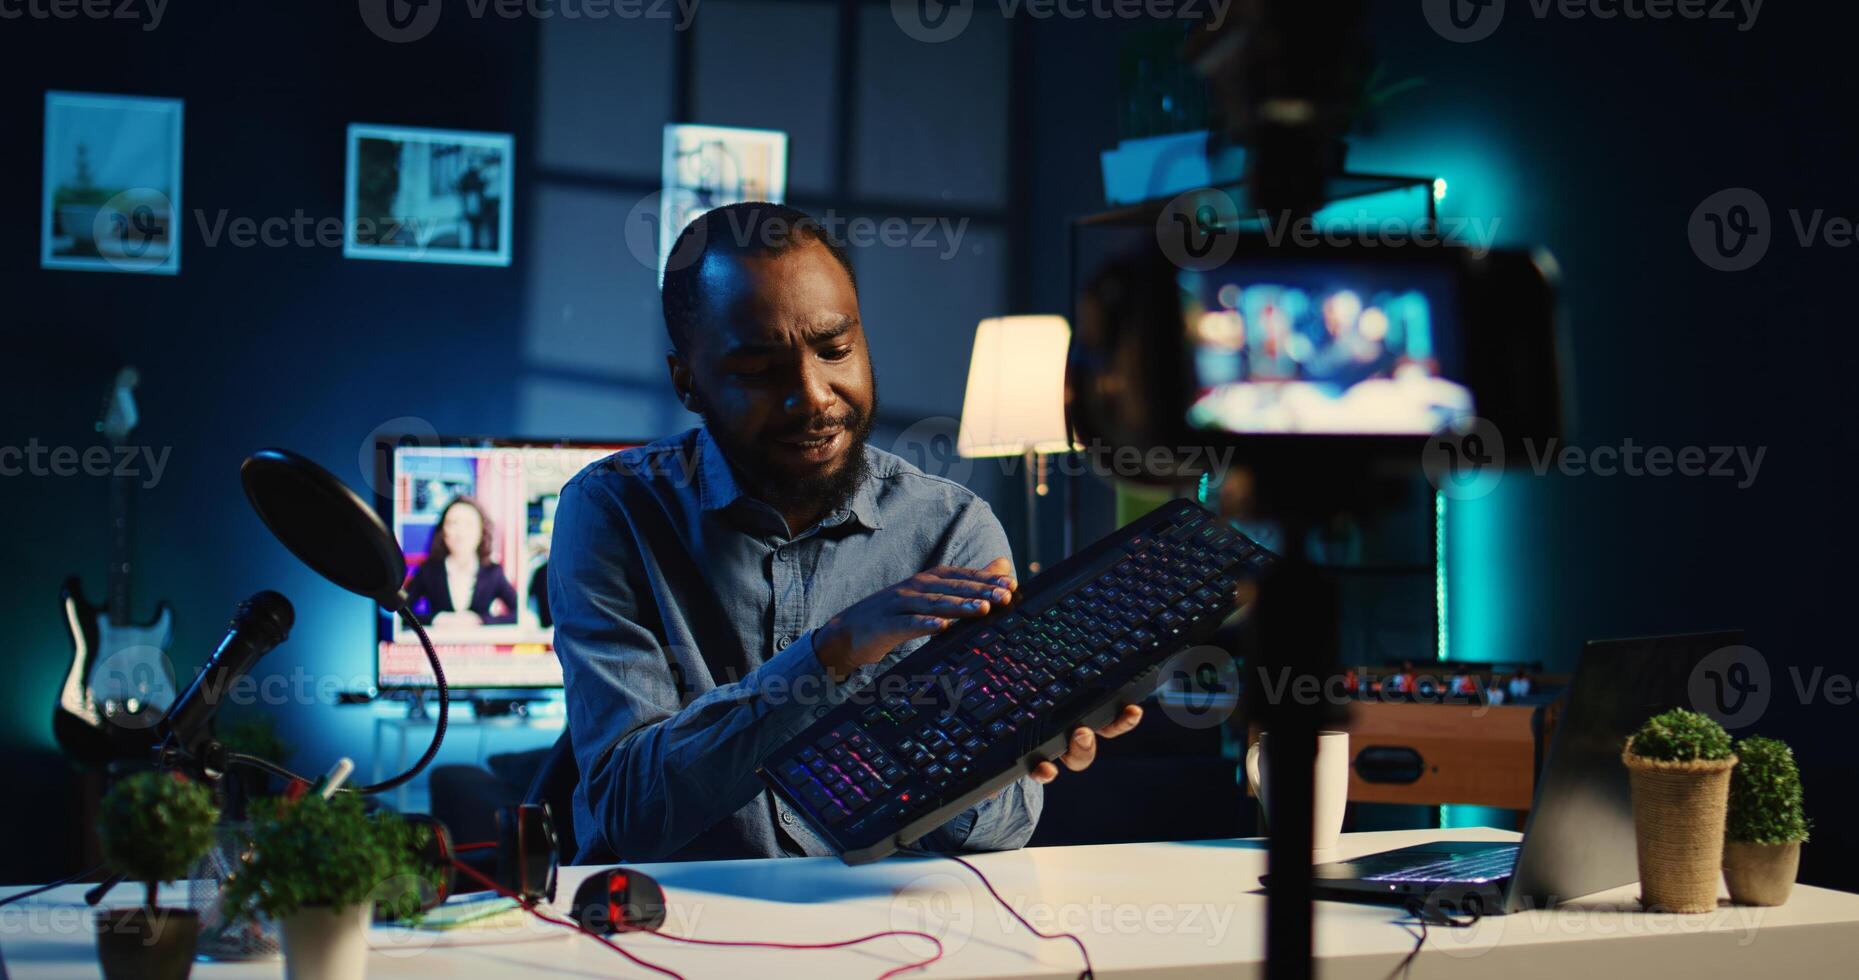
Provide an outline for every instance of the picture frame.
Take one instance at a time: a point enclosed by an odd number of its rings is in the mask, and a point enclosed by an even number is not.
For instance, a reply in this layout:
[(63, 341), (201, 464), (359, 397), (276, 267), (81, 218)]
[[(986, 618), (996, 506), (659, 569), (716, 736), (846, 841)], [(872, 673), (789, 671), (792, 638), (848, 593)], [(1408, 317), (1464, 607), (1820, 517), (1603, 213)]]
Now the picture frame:
[(509, 266), (512, 260), (514, 139), (511, 134), (352, 123), (347, 127), (344, 208), (344, 257), (358, 259), (500, 266)]
[(182, 178), (184, 107), (181, 99), (117, 94), (48, 90), (45, 95), (40, 265), (44, 269), (172, 275), (180, 272), (183, 233)]
[(788, 134), (775, 130), (673, 123), (664, 125), (663, 135), (658, 270), (661, 282), (669, 256), (679, 233), (695, 218), (716, 207), (748, 200), (763, 200), (783, 204), (786, 190)]

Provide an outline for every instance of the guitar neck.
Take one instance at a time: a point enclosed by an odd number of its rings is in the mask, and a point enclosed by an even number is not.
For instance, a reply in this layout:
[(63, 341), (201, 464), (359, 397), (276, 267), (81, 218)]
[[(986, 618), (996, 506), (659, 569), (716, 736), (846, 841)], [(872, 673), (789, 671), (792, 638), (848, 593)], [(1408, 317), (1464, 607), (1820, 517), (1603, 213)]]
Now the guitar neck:
[(129, 622), (131, 603), (131, 573), (132, 563), (130, 529), (131, 488), (129, 476), (117, 475), (112, 477), (110, 488), (110, 529), (111, 545), (108, 578), (108, 612), (113, 623), (123, 625)]

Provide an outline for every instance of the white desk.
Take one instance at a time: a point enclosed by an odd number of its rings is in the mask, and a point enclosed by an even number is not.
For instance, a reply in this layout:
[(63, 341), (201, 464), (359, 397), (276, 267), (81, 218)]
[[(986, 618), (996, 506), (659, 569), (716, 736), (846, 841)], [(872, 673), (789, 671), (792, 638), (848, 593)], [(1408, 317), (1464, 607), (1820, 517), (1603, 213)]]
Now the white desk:
[[(1772, 909), (1730, 907), (1695, 916), (1647, 915), (1634, 910), (1634, 887), (1608, 892), (1547, 912), (1488, 918), (1469, 930), (1433, 930), (1410, 975), (1415, 979), (1547, 977), (1593, 980), (1618, 976), (1751, 979), (1851, 976), (1859, 963), (1859, 895), (1798, 886), (1788, 907)], [(891, 928), (922, 928), (943, 936), (946, 958), (915, 977), (1072, 977), (1081, 965), (1073, 945), (1034, 939), (995, 906), (970, 873), (949, 861), (895, 859), (851, 869), (828, 858), (640, 865), (666, 887), (670, 909), (667, 931), (708, 938), (825, 941)], [(1006, 898), (1043, 929), (1059, 924), (1081, 935), (1104, 976), (1250, 977), (1260, 973), (1264, 900), (1256, 885), (1266, 854), (1257, 840), (1030, 849), (975, 857)], [(376, 952), (369, 966), (371, 978), (654, 977), (584, 936), (503, 945)], [(650, 936), (621, 938), (626, 947), (693, 978), (801, 974), (810, 980), (869, 979), (922, 954), (921, 941), (886, 937), (859, 948), (824, 951), (737, 950), (684, 946)], [(0, 938), (9, 971), (16, 978), (98, 976), (88, 912), (79, 912), (81, 888), (74, 885), (0, 911)], [(1415, 943), (1389, 907), (1320, 903), (1316, 927), (1321, 977), (1384, 980)], [(1460, 829), (1348, 835), (1340, 851), (1347, 857), (1436, 838), (1514, 840), (1509, 831)], [(278, 963), (200, 964), (193, 975), (203, 979), (280, 977)], [(563, 906), (586, 871), (567, 868), (560, 881)]]

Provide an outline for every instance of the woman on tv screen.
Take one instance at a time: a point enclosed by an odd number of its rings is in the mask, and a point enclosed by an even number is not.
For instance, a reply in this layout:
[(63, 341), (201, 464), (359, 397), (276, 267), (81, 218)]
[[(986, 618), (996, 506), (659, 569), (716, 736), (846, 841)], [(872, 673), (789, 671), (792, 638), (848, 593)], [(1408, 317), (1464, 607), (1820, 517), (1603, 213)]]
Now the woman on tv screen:
[(451, 500), (441, 511), (427, 558), (411, 576), (407, 591), (412, 610), (423, 625), (445, 627), (510, 624), (516, 621), (517, 593), (500, 565), (491, 560), (492, 531), (490, 522), (476, 501), (462, 495)]

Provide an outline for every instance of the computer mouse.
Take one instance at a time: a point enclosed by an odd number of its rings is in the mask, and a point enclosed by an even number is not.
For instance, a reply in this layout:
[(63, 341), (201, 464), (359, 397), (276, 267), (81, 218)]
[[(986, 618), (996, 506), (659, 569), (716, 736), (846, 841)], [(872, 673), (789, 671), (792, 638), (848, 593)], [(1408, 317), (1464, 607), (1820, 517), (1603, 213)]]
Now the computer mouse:
[(594, 873), (583, 881), (577, 889), (572, 904), (572, 917), (585, 928), (603, 935), (625, 931), (656, 930), (666, 921), (663, 889), (653, 878), (622, 866)]

